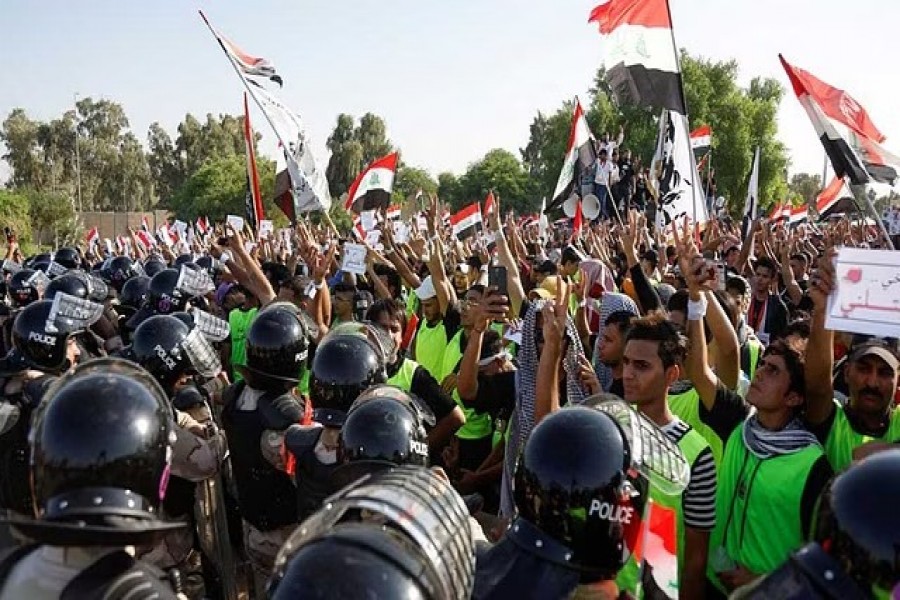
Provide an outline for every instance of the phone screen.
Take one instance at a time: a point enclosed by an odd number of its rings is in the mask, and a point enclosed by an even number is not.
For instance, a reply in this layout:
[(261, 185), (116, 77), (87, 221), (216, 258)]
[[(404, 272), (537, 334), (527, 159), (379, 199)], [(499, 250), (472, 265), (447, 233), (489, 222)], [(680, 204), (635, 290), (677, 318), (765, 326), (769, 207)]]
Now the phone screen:
[(507, 270), (505, 266), (501, 265), (497, 265), (495, 266), (490, 266), (488, 270), (488, 286), (496, 289), (499, 295), (508, 296), (507, 285)]

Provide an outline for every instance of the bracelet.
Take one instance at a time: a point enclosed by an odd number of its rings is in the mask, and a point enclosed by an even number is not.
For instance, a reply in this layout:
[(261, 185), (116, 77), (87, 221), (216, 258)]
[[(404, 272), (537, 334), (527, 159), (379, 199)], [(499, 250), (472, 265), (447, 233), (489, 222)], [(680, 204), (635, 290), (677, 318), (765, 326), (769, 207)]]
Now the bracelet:
[(315, 287), (320, 290), (324, 288), (326, 286), (327, 282), (324, 278), (320, 283), (314, 283)]
[(689, 321), (698, 321), (703, 319), (706, 314), (708, 303), (705, 295), (702, 294), (699, 301), (688, 300), (687, 307), (687, 317)]
[(578, 308), (585, 308), (588, 306), (588, 302), (587, 299), (582, 299), (578, 304)]

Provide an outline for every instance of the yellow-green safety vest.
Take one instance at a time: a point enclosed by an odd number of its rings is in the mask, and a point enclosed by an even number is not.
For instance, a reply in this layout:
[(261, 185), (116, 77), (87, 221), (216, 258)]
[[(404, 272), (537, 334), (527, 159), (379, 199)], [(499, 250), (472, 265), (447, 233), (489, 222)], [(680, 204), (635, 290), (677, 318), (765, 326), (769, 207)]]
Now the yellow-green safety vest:
[[(458, 438), (471, 440), (484, 438), (491, 435), (492, 431), (491, 416), (487, 413), (481, 413), (466, 407), (459, 396), (458, 391), (454, 388), (452, 396), (457, 405), (461, 407), (466, 417), (466, 423), (455, 433)], [(447, 344), (443, 357), (441, 376), (436, 378), (440, 384), (449, 375), (457, 372), (463, 353), (460, 348), (460, 344), (463, 331), (462, 328)]]

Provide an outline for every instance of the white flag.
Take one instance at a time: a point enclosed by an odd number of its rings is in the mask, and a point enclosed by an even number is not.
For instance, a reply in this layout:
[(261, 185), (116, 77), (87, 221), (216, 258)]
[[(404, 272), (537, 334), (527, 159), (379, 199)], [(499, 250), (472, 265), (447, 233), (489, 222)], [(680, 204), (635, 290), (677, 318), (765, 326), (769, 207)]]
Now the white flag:
[(745, 239), (749, 233), (750, 224), (756, 217), (759, 201), (758, 195), (760, 148), (757, 145), (750, 177), (747, 196), (745, 202), (742, 225), (742, 231)]
[(291, 110), (278, 98), (261, 87), (250, 82), (249, 91), (268, 118), (273, 127), (278, 138), (288, 148), (281, 148), (276, 155), (276, 173), (286, 170), (290, 177), (294, 199), (294, 208), (296, 213), (318, 210), (326, 211), (330, 209), (331, 199), (324, 169), (318, 166), (327, 164), (327, 156), (324, 161), (318, 160), (312, 150), (300, 116)]
[[(686, 117), (676, 112), (663, 109), (660, 119), (658, 139), (651, 172), (659, 175), (656, 184), (659, 193), (665, 225), (689, 216), (693, 223), (703, 224), (708, 220), (705, 195), (697, 167), (689, 136), (689, 131)], [(662, 165), (660, 170), (657, 165)]]

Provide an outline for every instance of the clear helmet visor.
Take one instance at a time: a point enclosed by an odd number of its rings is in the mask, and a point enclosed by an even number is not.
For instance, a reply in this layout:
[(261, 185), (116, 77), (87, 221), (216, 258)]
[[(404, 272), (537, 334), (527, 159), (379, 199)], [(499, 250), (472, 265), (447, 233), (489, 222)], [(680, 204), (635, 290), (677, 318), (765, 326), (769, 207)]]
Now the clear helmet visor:
[(208, 273), (202, 269), (193, 269), (182, 264), (179, 272), (179, 276), (176, 283), (176, 289), (188, 296), (203, 296), (215, 290), (215, 285)]
[(214, 378), (221, 372), (222, 368), (218, 354), (197, 326), (191, 330), (183, 344), (183, 348), (194, 369), (202, 376), (208, 378)]
[(99, 320), (103, 313), (103, 308), (101, 304), (60, 292), (54, 295), (53, 300), (46, 324), (46, 330), (50, 333), (71, 334), (84, 331)]
[[(625, 434), (630, 449), (632, 468), (639, 472), (653, 486), (666, 495), (680, 495), (686, 488), (690, 479), (690, 465), (678, 445), (674, 442), (657, 426), (622, 400), (606, 400), (592, 405), (597, 409), (610, 415), (620, 426)], [(589, 397), (584, 403), (591, 404)]]
[(230, 334), (230, 327), (227, 321), (217, 317), (200, 309), (193, 307), (188, 311), (192, 318), (195, 328), (199, 330), (207, 340), (213, 343), (220, 342), (226, 339)]

